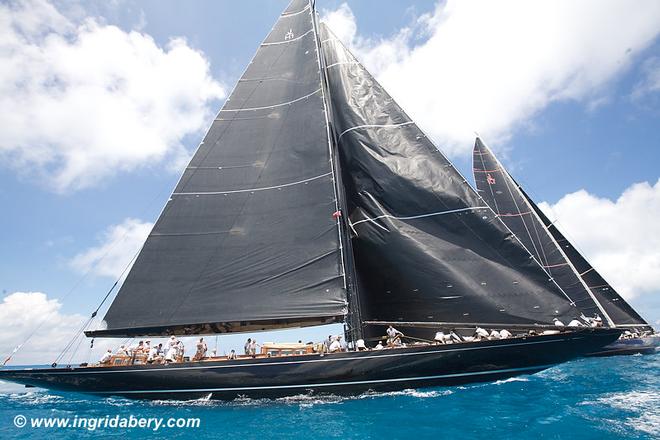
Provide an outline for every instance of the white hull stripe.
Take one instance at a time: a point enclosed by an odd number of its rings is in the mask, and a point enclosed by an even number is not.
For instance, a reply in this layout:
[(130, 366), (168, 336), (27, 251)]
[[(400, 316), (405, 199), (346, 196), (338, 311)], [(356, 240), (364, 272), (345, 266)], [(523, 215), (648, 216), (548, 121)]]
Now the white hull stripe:
[(366, 222), (375, 222), (373, 221), (383, 218), (388, 218), (400, 220), (406, 220), (422, 218), (440, 215), (450, 214), (455, 213), (475, 210), (484, 209), (489, 209), (485, 206), (478, 206), (476, 207), (472, 207), (453, 210), (436, 212), (414, 216), (399, 217), (390, 215), (384, 215), (378, 216), (373, 219), (370, 218), (358, 221), (353, 223), (353, 226)]
[(303, 100), (312, 96), (320, 92), (322, 88), (320, 88), (308, 94), (290, 101), (282, 103), (274, 104), (269, 106), (255, 107), (249, 108), (227, 109), (221, 109), (220, 112), (231, 112), (252, 111), (268, 109), (287, 105)]
[(210, 192), (176, 192), (171, 195), (217, 195), (238, 193), (251, 192), (261, 191), (282, 188), (296, 185), (309, 182), (315, 180), (328, 176), (333, 174), (330, 172), (321, 175), (298, 181), (275, 186), (255, 188), (251, 189), (237, 190), (228, 191)]
[[(385, 354), (366, 356), (338, 358), (332, 358), (332, 354), (327, 355), (321, 359), (276, 362), (270, 363), (245, 363), (240, 362), (235, 364), (227, 365), (196, 366), (186, 367), (153, 368), (138, 370), (101, 370), (93, 371), (97, 368), (90, 368), (85, 371), (71, 371), (53, 372), (56, 374), (98, 374), (129, 373), (147, 373), (157, 371), (190, 370), (207, 369), (230, 368), (276, 366), (290, 364), (301, 364), (323, 362), (360, 361), (358, 360), (404, 356), (412, 356), (475, 350), (497, 348), (506, 348), (516, 346), (521, 346), (564, 342), (563, 338), (558, 340), (542, 341), (528, 341), (515, 344), (479, 346), (480, 347), (467, 347), (418, 352)], [(582, 339), (582, 337), (577, 336), (571, 339)]]
[(472, 376), (522, 372), (526, 371), (546, 369), (556, 364), (549, 364), (539, 366), (515, 368), (485, 371), (427, 376), (374, 380), (353, 381), (310, 384), (303, 384), (272, 386), (239, 387), (219, 388), (189, 389), (153, 390), (129, 390), (119, 391), (89, 392), (96, 394), (139, 394), (172, 393), (208, 392), (227, 391), (240, 391), (257, 390), (280, 389), (313, 388), (340, 386), (345, 386), (371, 384), (413, 381), (441, 379), (445, 378), (468, 377)]

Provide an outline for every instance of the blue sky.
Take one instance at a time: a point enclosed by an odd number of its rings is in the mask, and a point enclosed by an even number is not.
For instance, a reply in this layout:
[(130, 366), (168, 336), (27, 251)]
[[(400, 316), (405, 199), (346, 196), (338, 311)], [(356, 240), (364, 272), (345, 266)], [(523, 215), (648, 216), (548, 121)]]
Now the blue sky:
[[(570, 17), (565, 29), (540, 26), (531, 35), (522, 33), (498, 42), (498, 35), (519, 25), (510, 12), (520, 9), (521, 18), (534, 13), (514, 2), (500, 8), (510, 22), (498, 24), (494, 15), (487, 27), (473, 26), (466, 35), (461, 22), (490, 14), (477, 2), (469, 7), (426, 1), (395, 2), (318, 0), (318, 7), (338, 33), (471, 181), (470, 152), (472, 132), (478, 131), (537, 201), (543, 201), (595, 264), (602, 263), (612, 282), (650, 322), (660, 323), (660, 247), (656, 246), (660, 233), (656, 214), (660, 214), (660, 173), (656, 165), (660, 157), (660, 51), (658, 7), (651, 2), (638, 5), (640, 12), (620, 19), (622, 29), (606, 26), (610, 19), (621, 15), (616, 2), (586, 3), (578, 8), (565, 3), (553, 13)], [(121, 265), (120, 257), (104, 271), (92, 265), (104, 249), (114, 258), (116, 252), (103, 247), (119, 233), (116, 227), (154, 222), (176, 181), (185, 158), (198, 145), (211, 119), (287, 1), (119, 1), (113, 2), (36, 2), (27, 16), (16, 5), (3, 8), (1, 17), (9, 17), (23, 40), (17, 47), (46, 47), (45, 34), (61, 36), (62, 58), (93, 73), (98, 63), (130, 84), (134, 69), (157, 73), (176, 71), (162, 83), (175, 86), (178, 95), (164, 98), (155, 84), (139, 102), (156, 108), (184, 100), (181, 110), (139, 114), (164, 119), (147, 127), (153, 132), (141, 145), (125, 145), (140, 128), (107, 124), (113, 113), (76, 112), (73, 100), (42, 101), (38, 93), (53, 94), (49, 86), (38, 86), (30, 96), (18, 87), (1, 87), (0, 119), (6, 131), (0, 139), (0, 201), (5, 208), (0, 220), (0, 293), (4, 299), (16, 292), (40, 292), (62, 303), (36, 304), (59, 317), (90, 313), (115, 280), (108, 274)], [(21, 81), (52, 67), (76, 84), (81, 82), (56, 60), (46, 60), (41, 54), (18, 60)], [(69, 128), (64, 137), (30, 106), (45, 102), (54, 120), (69, 113), (86, 129), (80, 137)], [(476, 89), (501, 90), (502, 94), (465, 93), (450, 71), (466, 58), (475, 58), (464, 65)], [(96, 131), (114, 135), (127, 151), (115, 155)], [(131, 91), (116, 101), (111, 87), (102, 86), (108, 106), (133, 100)], [(13, 53), (0, 40), (0, 55), (8, 66), (15, 62)], [(76, 46), (84, 34), (98, 47), (97, 51)], [(6, 128), (27, 120), (30, 136)], [(463, 107), (480, 114), (474, 121), (461, 117)], [(499, 79), (508, 72), (521, 77), (512, 85)], [(140, 49), (153, 58), (156, 67), (143, 65)], [(83, 164), (71, 164), (82, 147), (87, 155)], [(138, 56), (121, 54), (135, 42)], [(138, 154), (135, 150), (153, 144), (153, 153)], [(456, 56), (449, 48), (464, 45), (465, 52)], [(113, 69), (123, 62), (130, 67), (118, 73)], [(530, 47), (507, 43), (528, 39)], [(130, 251), (132, 243), (121, 243), (117, 249)], [(31, 21), (41, 23), (40, 31), (30, 30)], [(542, 47), (555, 58), (544, 61)], [(171, 40), (179, 37), (178, 50), (175, 54)], [(435, 104), (451, 100), (449, 110)], [(2, 82), (18, 84), (16, 76), (6, 79)], [(461, 121), (452, 120), (452, 105)], [(102, 61), (89, 61), (95, 51)], [(448, 97), (447, 90), (461, 91)], [(105, 39), (90, 38), (103, 33)]]

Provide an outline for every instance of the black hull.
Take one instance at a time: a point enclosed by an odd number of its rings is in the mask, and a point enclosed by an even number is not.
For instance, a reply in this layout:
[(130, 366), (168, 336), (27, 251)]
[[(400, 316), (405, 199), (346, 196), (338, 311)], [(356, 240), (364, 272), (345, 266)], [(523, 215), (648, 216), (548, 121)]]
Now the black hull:
[(317, 355), (292, 356), (231, 361), (199, 362), (182, 364), (91, 368), (67, 368), (0, 371), (0, 379), (32, 386), (65, 391), (150, 399), (191, 399), (209, 396), (214, 399), (232, 400), (239, 397), (270, 398), (311, 393), (345, 395), (354, 395), (369, 391), (386, 391), (433, 386), (444, 386), (494, 380), (522, 374), (531, 374), (594, 351), (616, 340), (621, 331), (606, 329), (585, 329), (561, 334), (457, 344), (402, 348), (392, 350), (340, 353), (323, 356)]
[(660, 336), (650, 336), (646, 337), (641, 337), (618, 340), (592, 353), (589, 353), (585, 356), (592, 357), (599, 357), (642, 354), (654, 354), (660, 347)]

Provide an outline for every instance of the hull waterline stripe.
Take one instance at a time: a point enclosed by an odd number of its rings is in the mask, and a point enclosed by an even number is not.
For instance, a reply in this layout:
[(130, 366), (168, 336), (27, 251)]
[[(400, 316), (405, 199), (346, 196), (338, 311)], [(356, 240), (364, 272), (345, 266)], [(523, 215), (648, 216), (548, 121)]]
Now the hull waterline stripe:
[(172, 393), (208, 392), (227, 391), (233, 391), (256, 390), (279, 389), (313, 388), (339, 386), (345, 386), (367, 384), (388, 383), (421, 380), (430, 380), (446, 378), (465, 377), (484, 375), (507, 373), (520, 372), (550, 368), (557, 364), (546, 364), (537, 366), (514, 368), (496, 370), (462, 373), (456, 373), (440, 375), (376, 380), (351, 381), (313, 384), (305, 384), (270, 386), (241, 387), (219, 388), (191, 389), (155, 390), (136, 390), (114, 391), (87, 392), (95, 394), (139, 394)]
[(274, 186), (240, 190), (223, 191), (213, 192), (176, 192), (171, 195), (217, 195), (239, 193), (261, 191), (282, 188), (296, 185), (309, 182), (315, 180), (328, 176), (333, 174), (330, 172), (321, 175), (298, 181)]
[[(145, 373), (156, 371), (190, 370), (228, 368), (268, 366), (274, 366), (290, 364), (300, 364), (322, 362), (336, 362), (402, 356), (409, 356), (435, 354), (441, 353), (496, 348), (507, 348), (517, 346), (557, 343), (562, 343), (567, 340), (561, 339), (545, 341), (530, 341), (513, 344), (492, 345), (473, 347), (467, 347), (419, 352), (386, 354), (367, 356), (336, 358), (327, 358), (333, 354), (327, 355), (322, 359), (294, 361), (288, 361), (268, 363), (258, 363), (242, 364), (243, 361), (229, 365), (196, 366), (186, 367), (152, 368), (139, 370), (126, 369), (124, 370), (118, 370), (92, 371), (93, 368), (86, 369), (89, 371), (70, 371), (52, 372), (48, 374), (63, 374), (61, 375), (74, 374), (82, 375), (89, 374), (134, 373)], [(580, 339), (584, 337), (576, 335), (570, 340)]]

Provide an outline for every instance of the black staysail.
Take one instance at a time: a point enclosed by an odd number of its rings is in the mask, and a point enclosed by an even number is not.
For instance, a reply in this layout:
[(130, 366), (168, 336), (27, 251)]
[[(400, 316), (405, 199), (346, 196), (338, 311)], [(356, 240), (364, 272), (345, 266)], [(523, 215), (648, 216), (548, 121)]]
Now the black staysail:
[[(617, 293), (553, 224), (502, 165), (487, 146), (477, 138), (474, 149), (474, 173), (476, 185), (484, 199), (501, 215), (503, 220), (509, 227), (548, 267), (549, 272), (554, 276), (560, 286), (583, 308), (585, 303), (593, 302), (592, 310), (598, 307), (598, 312), (602, 312), (610, 324), (618, 326), (632, 326), (649, 327), (648, 323)], [(590, 297), (586, 299), (578, 287), (585, 287), (589, 289)], [(574, 278), (580, 279), (580, 284), (575, 283)]]
[(321, 36), (332, 114), (353, 234), (355, 266), (360, 282), (360, 302), (362, 318), (367, 326), (367, 335), (373, 335), (377, 327), (394, 322), (400, 327), (436, 327), (449, 324), (531, 325), (552, 323), (553, 317), (567, 318), (575, 315), (576, 309), (537, 263), (450, 163), (383, 89), (326, 27), (322, 25)]
[(343, 265), (342, 235), (336, 213), (338, 209), (315, 29), (312, 18), (312, 6), (308, 0), (294, 0), (280, 17), (264, 41), (215, 120), (184, 173), (119, 292), (104, 318), (106, 327), (86, 334), (100, 336), (160, 335), (170, 333), (205, 333), (249, 330), (320, 324), (344, 319), (348, 310)]

